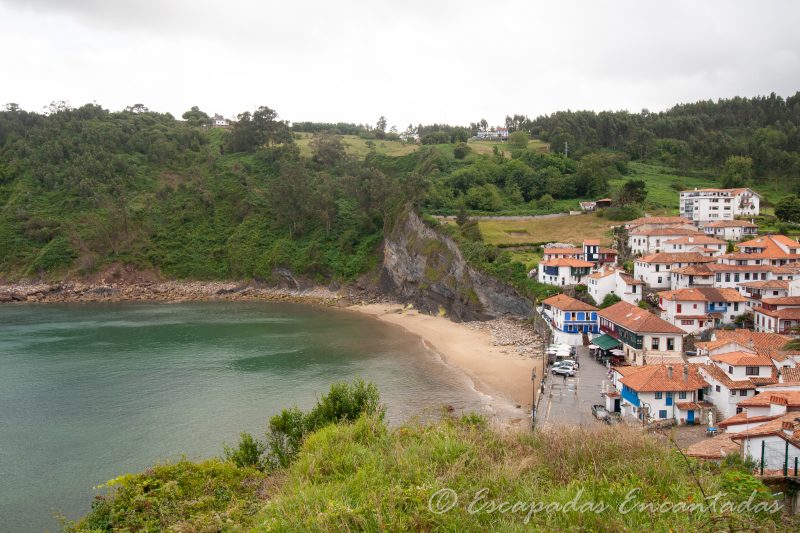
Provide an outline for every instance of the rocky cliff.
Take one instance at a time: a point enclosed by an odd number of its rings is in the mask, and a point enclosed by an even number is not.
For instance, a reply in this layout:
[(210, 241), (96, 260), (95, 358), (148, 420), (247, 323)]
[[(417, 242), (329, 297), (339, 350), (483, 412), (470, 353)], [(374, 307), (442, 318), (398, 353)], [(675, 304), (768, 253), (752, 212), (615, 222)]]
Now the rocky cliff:
[(411, 303), (421, 310), (431, 313), (445, 312), (448, 317), (456, 321), (481, 320), (507, 315), (528, 318), (533, 311), (531, 302), (509, 286), (476, 270), (466, 262), (456, 242), (426, 225), (414, 212), (409, 210), (396, 223), (385, 239), (383, 265), (380, 284), (382, 290), (405, 302)]

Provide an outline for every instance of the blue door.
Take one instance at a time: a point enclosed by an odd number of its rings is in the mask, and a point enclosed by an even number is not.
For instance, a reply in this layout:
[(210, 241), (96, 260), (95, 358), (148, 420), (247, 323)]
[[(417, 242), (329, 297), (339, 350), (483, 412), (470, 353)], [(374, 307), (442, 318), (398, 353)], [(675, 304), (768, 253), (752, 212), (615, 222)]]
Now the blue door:
[(687, 424), (692, 425), (694, 424), (694, 410), (689, 410), (687, 413)]
[(667, 392), (666, 401), (666, 405), (668, 406), (672, 406), (673, 404), (673, 393), (671, 392)]

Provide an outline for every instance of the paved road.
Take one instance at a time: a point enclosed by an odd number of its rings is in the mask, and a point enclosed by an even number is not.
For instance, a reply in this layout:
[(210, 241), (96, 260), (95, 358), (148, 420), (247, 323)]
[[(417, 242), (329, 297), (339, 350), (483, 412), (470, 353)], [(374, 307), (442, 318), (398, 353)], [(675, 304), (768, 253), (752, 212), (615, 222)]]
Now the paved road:
[(543, 395), (539, 403), (539, 410), (537, 414), (537, 426), (542, 426), (548, 424), (590, 424), (599, 423), (592, 415), (590, 407), (594, 404), (605, 404), (604, 398), (600, 396), (604, 380), (610, 388), (606, 367), (593, 359), (588, 352), (588, 348), (578, 346), (578, 360), (580, 367), (575, 376), (565, 378), (549, 373)]

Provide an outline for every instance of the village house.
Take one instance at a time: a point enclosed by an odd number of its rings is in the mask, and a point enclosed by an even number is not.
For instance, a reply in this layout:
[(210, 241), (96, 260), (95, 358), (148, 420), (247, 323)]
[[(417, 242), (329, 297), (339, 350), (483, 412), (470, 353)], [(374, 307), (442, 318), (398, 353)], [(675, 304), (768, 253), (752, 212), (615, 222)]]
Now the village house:
[(592, 212), (598, 209), (611, 207), (612, 203), (613, 202), (611, 198), (603, 198), (595, 201), (587, 201), (579, 203), (582, 211), (587, 212)]
[(579, 259), (564, 258), (562, 259), (543, 260), (538, 265), (538, 281), (542, 283), (561, 286), (581, 284), (589, 274), (594, 264), (590, 262)]
[(718, 426), (724, 429), (729, 433), (736, 433), (756, 428), (767, 422), (780, 418), (791, 412), (800, 416), (800, 387), (788, 390), (772, 390), (768, 387), (759, 387), (757, 394), (739, 402), (738, 406), (742, 411), (719, 422)]
[(749, 300), (749, 306), (754, 307), (758, 305), (762, 299), (766, 298), (785, 297), (790, 296), (790, 281), (786, 280), (768, 280), (766, 281), (753, 281), (740, 283), (738, 286), (741, 294)]
[(648, 255), (637, 259), (634, 264), (634, 278), (638, 280), (642, 281), (652, 288), (669, 288), (671, 283), (671, 271), (688, 266), (706, 263), (714, 263), (715, 259), (696, 252), (683, 252), (681, 253), (661, 253)]
[(754, 223), (742, 220), (722, 220), (701, 225), (705, 234), (726, 241), (739, 241), (745, 238), (751, 238), (757, 235), (758, 226)]
[(682, 217), (668, 216), (666, 217), (642, 217), (626, 222), (623, 226), (630, 231), (636, 230), (640, 230), (644, 231), (658, 228), (671, 227), (679, 227), (693, 231), (696, 229), (692, 222)]
[(727, 189), (697, 189), (681, 191), (679, 197), (680, 215), (692, 221), (696, 224), (701, 224), (723, 220), (732, 220), (737, 216), (755, 216), (759, 214), (761, 196), (750, 188)]
[(684, 331), (679, 328), (665, 321), (653, 314), (632, 304), (623, 301), (598, 311), (600, 331), (614, 338), (622, 343), (624, 356), (629, 362), (640, 365), (650, 363), (669, 363), (682, 361)]
[(582, 247), (566, 246), (562, 244), (558, 244), (553, 246), (545, 246), (543, 249), (543, 255), (542, 260), (547, 261), (565, 258), (582, 260), (600, 265), (607, 264), (615, 264), (617, 259), (617, 254), (616, 250), (609, 248), (600, 246), (599, 240), (587, 240), (582, 243)]
[(713, 403), (725, 419), (741, 411), (737, 404), (744, 398), (755, 396), (757, 387), (768, 384), (777, 383), (777, 371), (770, 357), (747, 352), (728, 352), (707, 357), (708, 363), (700, 366), (700, 373), (709, 384), (707, 395), (707, 400)]
[(663, 243), (663, 251), (668, 253), (673, 252), (696, 252), (713, 257), (722, 255), (726, 253), (727, 243), (717, 239), (703, 235), (691, 235), (668, 240)]
[(762, 298), (759, 305), (753, 308), (755, 331), (778, 333), (780, 334), (795, 335), (798, 333), (798, 326), (800, 326), (800, 296), (789, 296), (780, 298)]
[(698, 372), (699, 365), (680, 363), (678, 364), (650, 364), (642, 366), (617, 366), (612, 369), (612, 379), (620, 394), (621, 400), (621, 413), (625, 416), (632, 416), (641, 420), (645, 416), (645, 422), (654, 422), (673, 421), (680, 424), (702, 423), (705, 414), (714, 407), (704, 399), (704, 392), (708, 384)]
[(691, 334), (696, 334), (706, 329), (713, 328), (725, 323), (732, 323), (735, 317), (743, 313), (747, 300), (735, 289), (718, 289), (711, 287), (700, 288), (696, 287), (659, 292), (659, 306), (662, 311), (662, 317), (668, 322)]
[(599, 334), (597, 308), (589, 304), (563, 294), (560, 294), (543, 300), (541, 313), (555, 333), (555, 342), (573, 345), (582, 345), (584, 334)]
[(699, 238), (705, 236), (694, 228), (689, 228), (685, 226), (679, 227), (668, 226), (666, 227), (658, 227), (650, 229), (635, 229), (630, 231), (628, 237), (628, 245), (633, 255), (642, 255), (658, 253), (666, 251), (666, 242), (683, 237), (693, 236)]
[(644, 282), (636, 280), (621, 269), (609, 266), (606, 266), (589, 275), (586, 284), (589, 293), (598, 305), (604, 300), (607, 295), (613, 293), (623, 301), (633, 304), (637, 304), (642, 298)]
[(741, 442), (741, 455), (753, 461), (765, 470), (784, 470), (788, 473), (794, 470), (795, 461), (800, 457), (800, 413), (792, 412), (753, 428), (731, 434), (730, 438), (735, 442)]
[(670, 271), (670, 289), (673, 290), (692, 287), (710, 287), (714, 286), (715, 272), (711, 269), (709, 264), (703, 263), (675, 269)]
[(230, 121), (219, 114), (215, 114), (211, 121), (211, 125), (214, 127), (227, 127), (230, 125)]
[(800, 360), (800, 350), (787, 350), (783, 347), (790, 341), (791, 337), (774, 333), (756, 332), (746, 329), (738, 328), (734, 330), (717, 330), (712, 333), (710, 341), (696, 342), (697, 356), (690, 358), (690, 362), (710, 363), (710, 356), (733, 352), (746, 352), (769, 357), (775, 367), (779, 369), (779, 379), (784, 369), (791, 369), (797, 365)]

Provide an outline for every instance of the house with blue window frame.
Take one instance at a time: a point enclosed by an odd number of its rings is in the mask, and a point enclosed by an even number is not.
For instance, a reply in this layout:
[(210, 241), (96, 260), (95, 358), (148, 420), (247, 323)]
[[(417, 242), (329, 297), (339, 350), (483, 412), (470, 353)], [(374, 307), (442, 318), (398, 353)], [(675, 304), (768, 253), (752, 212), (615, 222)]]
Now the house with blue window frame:
[(645, 418), (647, 423), (669, 421), (684, 424), (704, 423), (707, 419), (707, 413), (713, 409), (713, 405), (706, 398), (706, 390), (708, 383), (699, 372), (699, 364), (663, 364), (636, 366), (617, 366), (612, 368), (612, 380), (620, 395), (620, 411), (622, 415), (640, 419)]
[(557, 342), (575, 345), (582, 344), (584, 334), (591, 336), (599, 333), (598, 316), (598, 309), (589, 304), (563, 294), (560, 294), (546, 299), (542, 302), (541, 313), (553, 331)]
[(724, 324), (733, 323), (735, 317), (747, 311), (747, 299), (738, 290), (731, 288), (693, 287), (659, 292), (659, 306), (662, 311), (662, 318), (685, 331), (692, 334)]

